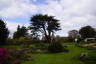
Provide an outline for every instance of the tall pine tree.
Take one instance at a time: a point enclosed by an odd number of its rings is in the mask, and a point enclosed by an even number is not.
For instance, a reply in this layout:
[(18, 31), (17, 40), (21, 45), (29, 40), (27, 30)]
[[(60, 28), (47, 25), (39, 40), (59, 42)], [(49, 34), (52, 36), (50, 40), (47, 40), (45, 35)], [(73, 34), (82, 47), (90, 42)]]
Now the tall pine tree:
[(2, 45), (6, 44), (6, 41), (8, 37), (9, 33), (8, 28), (7, 29), (6, 25), (3, 20), (0, 19), (0, 45)]
[(15, 38), (26, 37), (28, 35), (27, 31), (28, 31), (26, 27), (24, 26), (20, 27), (18, 24), (17, 30), (18, 31), (14, 32), (13, 36), (14, 40)]

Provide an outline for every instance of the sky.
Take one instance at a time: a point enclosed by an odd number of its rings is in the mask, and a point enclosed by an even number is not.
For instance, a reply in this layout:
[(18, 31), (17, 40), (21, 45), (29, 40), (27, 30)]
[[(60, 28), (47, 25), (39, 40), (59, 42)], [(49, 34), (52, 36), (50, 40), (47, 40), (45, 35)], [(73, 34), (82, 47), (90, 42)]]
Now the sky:
[(72, 30), (76, 29), (74, 30), (79, 30), (81, 27), (89, 25), (96, 28), (96, 0), (0, 0), (0, 18), (1, 18), (7, 23), (7, 27), (9, 28), (11, 34), (15, 32), (13, 31), (16, 31), (17, 26), (19, 25), (23, 26), (21, 25), (29, 26), (30, 24), (30, 17), (31, 17), (36, 14), (47, 14), (53, 16), (55, 16), (56, 19), (60, 20), (61, 30), (55, 33), (58, 35), (62, 36), (66, 36), (68, 35), (68, 31)]

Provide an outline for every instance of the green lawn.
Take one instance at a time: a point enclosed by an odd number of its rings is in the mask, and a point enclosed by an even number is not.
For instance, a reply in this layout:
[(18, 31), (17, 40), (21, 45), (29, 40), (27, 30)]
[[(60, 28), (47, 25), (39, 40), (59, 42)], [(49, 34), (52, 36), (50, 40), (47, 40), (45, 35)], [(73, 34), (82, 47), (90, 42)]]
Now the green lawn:
[(80, 48), (76, 46), (74, 45), (76, 44), (64, 44), (68, 46), (69, 52), (68, 53), (64, 53), (50, 54), (31, 54), (33, 57), (33, 61), (27, 61), (21, 64), (85, 64), (83, 63), (76, 58), (83, 52), (87, 52), (89, 51), (85, 48)]

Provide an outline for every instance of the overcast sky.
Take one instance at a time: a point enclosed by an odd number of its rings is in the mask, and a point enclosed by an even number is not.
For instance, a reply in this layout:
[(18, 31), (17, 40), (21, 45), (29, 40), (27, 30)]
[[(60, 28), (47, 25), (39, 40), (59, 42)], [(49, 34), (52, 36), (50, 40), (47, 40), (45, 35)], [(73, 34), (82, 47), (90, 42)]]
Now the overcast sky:
[(46, 14), (54, 16), (58, 19), (60, 20), (62, 30), (57, 32), (56, 34), (63, 36), (67, 36), (68, 31), (71, 30), (75, 29), (78, 30), (82, 27), (88, 25), (92, 25), (90, 26), (96, 27), (96, 0), (0, 0), (0, 18), (1, 18), (5, 21), (6, 21), (8, 27), (12, 34), (15, 30), (16, 32), (16, 28), (18, 24), (21, 25), (23, 25), (28, 26), (30, 22), (30, 17), (35, 14), (40, 14), (38, 13)]

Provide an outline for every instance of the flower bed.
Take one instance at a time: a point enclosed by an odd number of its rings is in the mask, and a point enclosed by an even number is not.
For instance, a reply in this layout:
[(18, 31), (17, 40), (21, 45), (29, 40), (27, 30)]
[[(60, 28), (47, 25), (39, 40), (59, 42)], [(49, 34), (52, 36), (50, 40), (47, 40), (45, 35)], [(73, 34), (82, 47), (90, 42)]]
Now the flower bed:
[(31, 56), (27, 55), (29, 54), (23, 51), (25, 50), (21, 49), (15, 49), (14, 47), (14, 49), (0, 48), (0, 64), (21, 64), (22, 62), (32, 60)]
[(4, 63), (8, 60), (7, 53), (7, 49), (5, 48), (0, 48), (0, 64), (6, 64)]

